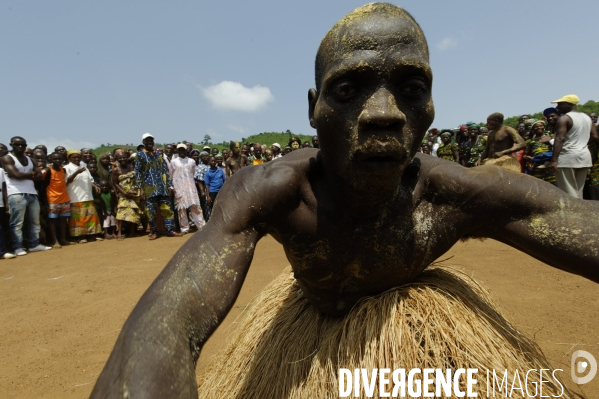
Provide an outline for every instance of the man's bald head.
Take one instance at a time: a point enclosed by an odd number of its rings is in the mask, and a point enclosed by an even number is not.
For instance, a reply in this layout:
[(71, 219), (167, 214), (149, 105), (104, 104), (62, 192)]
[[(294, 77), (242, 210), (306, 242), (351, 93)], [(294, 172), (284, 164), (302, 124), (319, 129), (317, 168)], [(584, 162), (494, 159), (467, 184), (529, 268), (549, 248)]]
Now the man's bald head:
[[(336, 23), (327, 33), (321, 42), (315, 59), (315, 79), (316, 89), (320, 90), (327, 64), (341, 58), (346, 51), (359, 49), (368, 50), (373, 50), (382, 46), (409, 44), (419, 44), (427, 60), (429, 56), (427, 42), (419, 25), (409, 13), (400, 7), (387, 3), (369, 3), (352, 11)], [(402, 19), (410, 21), (409, 31), (397, 31), (395, 36), (391, 37), (385, 36), (380, 38), (376, 35), (365, 36), (352, 32), (356, 29), (361, 30), (370, 27), (375, 27), (384, 21), (394, 19)], [(365, 20), (372, 20), (372, 24), (367, 24)]]

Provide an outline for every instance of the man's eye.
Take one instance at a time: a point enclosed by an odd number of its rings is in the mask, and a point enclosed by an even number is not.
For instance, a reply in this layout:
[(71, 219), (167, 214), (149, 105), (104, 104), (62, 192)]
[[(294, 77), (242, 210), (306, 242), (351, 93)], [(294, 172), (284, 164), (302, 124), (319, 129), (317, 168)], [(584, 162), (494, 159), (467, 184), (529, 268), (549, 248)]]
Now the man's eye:
[(343, 83), (338, 85), (334, 87), (334, 92), (338, 97), (345, 98), (349, 97), (355, 94), (357, 90), (355, 86), (351, 84), (347, 83)]
[(425, 83), (421, 81), (417, 80), (415, 81), (411, 81), (401, 86), (401, 90), (402, 94), (410, 96), (415, 96), (419, 95), (423, 93), (427, 90), (427, 87)]

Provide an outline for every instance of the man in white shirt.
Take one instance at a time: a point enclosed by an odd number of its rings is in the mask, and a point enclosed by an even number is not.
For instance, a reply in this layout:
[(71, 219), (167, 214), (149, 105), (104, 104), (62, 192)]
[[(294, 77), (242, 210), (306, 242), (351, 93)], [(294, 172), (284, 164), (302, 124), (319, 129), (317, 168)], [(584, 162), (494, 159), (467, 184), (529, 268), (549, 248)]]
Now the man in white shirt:
[(557, 187), (576, 198), (583, 199), (583, 189), (588, 170), (592, 165), (592, 158), (587, 146), (589, 142), (599, 140), (596, 127), (592, 122), (590, 117), (584, 113), (577, 111), (576, 104), (580, 103), (578, 96), (571, 94), (551, 102), (557, 104), (556, 108), (561, 115), (556, 124), (556, 133), (554, 139), (554, 144), (552, 160), (549, 167), (555, 171)]
[(33, 180), (38, 181), (42, 179), (41, 171), (35, 166), (32, 159), (24, 154), (28, 144), (24, 138), (16, 136), (11, 139), (12, 153), (5, 155), (2, 160), (6, 174), (6, 180), (9, 212), (10, 216), (9, 227), (12, 243), (16, 255), (23, 256), (28, 254), (24, 249), (22, 228), (24, 223), (27, 227), (26, 233), (30, 252), (49, 250), (53, 248), (40, 244), (39, 240), (40, 224), (39, 220), (40, 208)]

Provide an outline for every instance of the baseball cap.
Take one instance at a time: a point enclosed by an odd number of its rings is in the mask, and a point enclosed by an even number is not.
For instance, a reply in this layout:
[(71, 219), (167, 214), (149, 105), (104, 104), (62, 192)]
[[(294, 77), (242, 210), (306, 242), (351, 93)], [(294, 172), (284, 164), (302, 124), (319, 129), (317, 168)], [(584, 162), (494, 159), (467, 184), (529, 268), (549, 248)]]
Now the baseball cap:
[(179, 149), (177, 148), (182, 148), (186, 149), (187, 148), (185, 144), (181, 143), (179, 143), (176, 148)]
[(274, 146), (278, 148), (279, 149), (281, 149), (281, 147), (279, 143), (273, 143), (272, 146)]
[(152, 138), (154, 138), (154, 136), (149, 133), (144, 133), (142, 136), (142, 140), (143, 140), (149, 137)]
[(580, 100), (578, 96), (574, 94), (568, 94), (570, 95), (566, 95), (557, 100), (551, 101), (551, 103), (568, 103), (576, 105), (577, 104), (581, 101)]
[(207, 145), (206, 145), (201, 149), (205, 150), (207, 149), (210, 150), (211, 148), (211, 147)]

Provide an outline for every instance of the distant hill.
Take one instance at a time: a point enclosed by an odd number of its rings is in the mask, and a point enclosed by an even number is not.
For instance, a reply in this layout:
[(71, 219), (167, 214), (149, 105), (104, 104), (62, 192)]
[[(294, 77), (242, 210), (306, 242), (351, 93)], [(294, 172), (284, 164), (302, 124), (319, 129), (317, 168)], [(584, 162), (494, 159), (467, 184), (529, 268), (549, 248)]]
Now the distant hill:
[[(599, 102), (592, 100), (590, 100), (585, 103), (577, 106), (578, 111), (590, 113), (594, 112), (599, 114)], [(504, 119), (504, 124), (513, 128), (517, 128), (519, 117), (527, 113), (523, 112), (522, 114)], [(534, 113), (528, 114), (533, 118), (538, 120), (543, 118), (542, 111)], [(550, 106), (546, 107), (549, 108)]]

